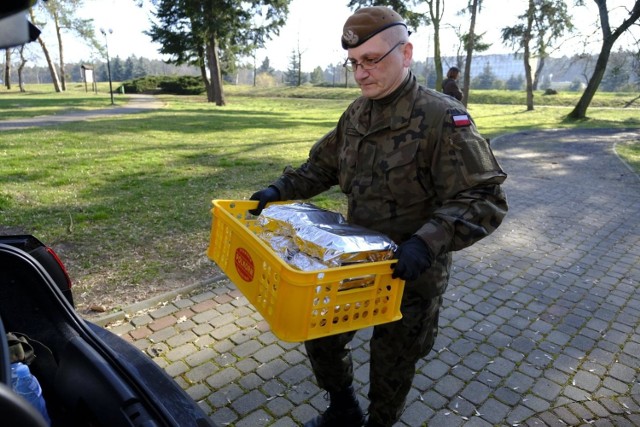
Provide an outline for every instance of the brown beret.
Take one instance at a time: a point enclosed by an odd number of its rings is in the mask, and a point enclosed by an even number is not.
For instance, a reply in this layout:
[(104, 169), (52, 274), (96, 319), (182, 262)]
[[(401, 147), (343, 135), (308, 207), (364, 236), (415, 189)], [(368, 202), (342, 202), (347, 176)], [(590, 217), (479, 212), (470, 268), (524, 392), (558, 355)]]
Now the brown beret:
[(382, 31), (393, 26), (400, 25), (407, 26), (401, 16), (390, 8), (383, 6), (369, 7), (361, 8), (348, 18), (344, 25), (341, 40), (343, 49), (355, 48)]

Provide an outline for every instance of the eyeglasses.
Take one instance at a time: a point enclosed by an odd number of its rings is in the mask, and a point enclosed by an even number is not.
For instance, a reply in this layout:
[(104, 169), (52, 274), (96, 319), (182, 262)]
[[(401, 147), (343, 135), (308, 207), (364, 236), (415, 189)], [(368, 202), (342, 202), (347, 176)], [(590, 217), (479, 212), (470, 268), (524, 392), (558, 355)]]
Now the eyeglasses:
[(375, 69), (379, 63), (387, 57), (391, 52), (395, 50), (399, 46), (407, 43), (401, 41), (394, 45), (390, 50), (380, 57), (376, 59), (365, 59), (361, 62), (358, 62), (352, 59), (347, 59), (343, 65), (347, 70), (351, 72), (355, 72), (359, 66), (364, 70), (369, 71)]

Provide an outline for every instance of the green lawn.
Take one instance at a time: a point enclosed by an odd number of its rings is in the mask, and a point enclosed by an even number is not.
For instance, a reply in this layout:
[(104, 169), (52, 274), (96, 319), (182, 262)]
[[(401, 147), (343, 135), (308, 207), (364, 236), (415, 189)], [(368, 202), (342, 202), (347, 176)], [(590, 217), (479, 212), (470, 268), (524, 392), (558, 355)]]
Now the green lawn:
[[(227, 92), (227, 107), (221, 108), (204, 102), (203, 97), (162, 96), (167, 106), (157, 111), (48, 127), (2, 132), (0, 142), (0, 226), (20, 228), (52, 244), (64, 258), (76, 283), (75, 295), (80, 308), (95, 304), (114, 308), (148, 293), (191, 284), (212, 274), (212, 264), (204, 254), (208, 244), (210, 224), (210, 200), (215, 199), (243, 199), (275, 179), (287, 164), (297, 165), (305, 160), (312, 143), (331, 128), (355, 94), (354, 90), (320, 89), (290, 93), (291, 97), (257, 96), (248, 88), (230, 88)], [(538, 107), (529, 113), (520, 105), (473, 103), (469, 108), (483, 134), (488, 137), (529, 129), (581, 127), (640, 127), (639, 109), (589, 108), (589, 120), (568, 123), (563, 118), (572, 108), (559, 106)], [(71, 108), (100, 108), (111, 104), (108, 95), (83, 94), (77, 91), (73, 94), (20, 94), (0, 92), (0, 114), (5, 118), (18, 117), (18, 105), (30, 105), (30, 111), (62, 111)], [(343, 210), (343, 198), (336, 190), (315, 199), (318, 204), (334, 209)], [(626, 147), (622, 154), (638, 162), (638, 142)]]

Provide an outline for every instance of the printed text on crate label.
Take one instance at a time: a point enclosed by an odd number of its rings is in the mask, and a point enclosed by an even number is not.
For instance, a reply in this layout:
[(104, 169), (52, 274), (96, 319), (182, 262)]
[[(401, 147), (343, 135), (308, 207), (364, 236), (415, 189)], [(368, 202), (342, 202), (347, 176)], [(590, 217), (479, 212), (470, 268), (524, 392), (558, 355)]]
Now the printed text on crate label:
[(237, 271), (242, 279), (248, 282), (252, 282), (254, 275), (254, 266), (253, 261), (249, 253), (243, 248), (237, 248), (235, 254), (235, 266)]

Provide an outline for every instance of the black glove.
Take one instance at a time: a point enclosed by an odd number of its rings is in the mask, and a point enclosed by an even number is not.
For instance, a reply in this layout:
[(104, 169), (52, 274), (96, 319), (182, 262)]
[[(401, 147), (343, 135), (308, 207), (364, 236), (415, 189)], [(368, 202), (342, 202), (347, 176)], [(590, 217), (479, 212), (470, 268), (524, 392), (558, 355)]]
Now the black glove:
[(392, 278), (400, 278), (407, 281), (416, 279), (431, 266), (432, 258), (431, 252), (425, 242), (420, 238), (414, 235), (410, 239), (399, 245), (393, 257), (398, 260), (395, 266), (392, 274)]
[(258, 200), (259, 202), (257, 208), (249, 211), (252, 215), (258, 216), (262, 211), (268, 203), (280, 200), (280, 193), (278, 189), (272, 185), (253, 194), (250, 198), (250, 200)]

